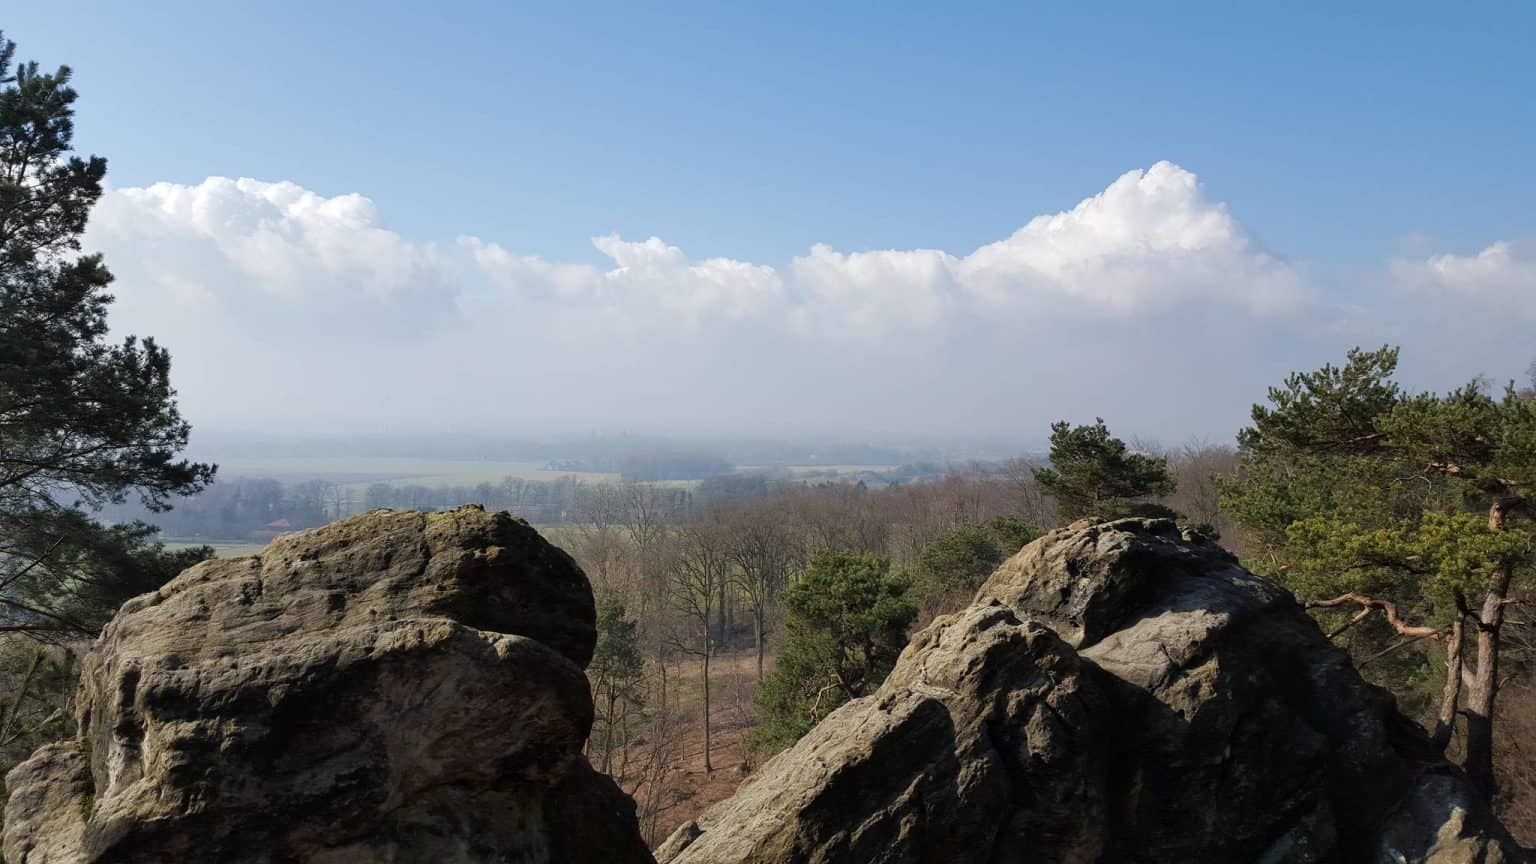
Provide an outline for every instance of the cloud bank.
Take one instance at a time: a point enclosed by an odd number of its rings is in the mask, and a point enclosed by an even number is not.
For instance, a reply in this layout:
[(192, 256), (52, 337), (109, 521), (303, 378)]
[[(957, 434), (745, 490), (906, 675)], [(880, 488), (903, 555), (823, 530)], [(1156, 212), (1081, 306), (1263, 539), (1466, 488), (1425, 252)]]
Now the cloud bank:
[(841, 251), (821, 244), (783, 264), (691, 256), (661, 238), (593, 237), (594, 263), (559, 263), (519, 250), (505, 239), (465, 236), (443, 247), (406, 238), (361, 194), (324, 197), (294, 183), (211, 178), (192, 186), (167, 183), (109, 191), (93, 216), (86, 247), (103, 252), (117, 276), (114, 329), (155, 336), (172, 348), (184, 410), (195, 423), (226, 431), (296, 436), (394, 430), (527, 436), (627, 431), (682, 435), (831, 435), (890, 441), (942, 438), (1039, 443), (1050, 419), (1102, 415), (1129, 431), (1165, 437), (1230, 434), (1265, 387), (1291, 367), (1319, 365), (1355, 342), (1399, 341), (1432, 347), (1447, 370), (1464, 356), (1463, 376), (1494, 371), (1479, 362), (1522, 369), (1536, 345), (1516, 331), (1447, 357), (1443, 310), (1454, 306), (1468, 321), (1536, 316), (1536, 255), (1507, 240), (1477, 252), (1389, 262), (1346, 306), (1321, 283), (1262, 246), (1185, 168), (1162, 162), (1124, 174), (1068, 211), (1034, 216), (1010, 236), (960, 254), (934, 249)]
[(1536, 247), (1499, 240), (1473, 255), (1439, 254), (1422, 261), (1398, 261), (1393, 264), (1394, 277), (1405, 288), (1455, 303), (1469, 304), (1477, 308), (1501, 309), (1529, 321), (1536, 321)]

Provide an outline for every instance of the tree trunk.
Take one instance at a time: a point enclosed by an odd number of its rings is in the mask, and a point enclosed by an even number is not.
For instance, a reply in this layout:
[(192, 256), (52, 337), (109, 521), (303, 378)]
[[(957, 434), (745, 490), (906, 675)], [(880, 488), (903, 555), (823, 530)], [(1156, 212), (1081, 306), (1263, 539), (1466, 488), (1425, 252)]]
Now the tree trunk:
[(704, 768), (707, 773), (712, 773), (711, 750), (711, 704), (710, 681), (710, 665), (711, 645), (706, 643), (703, 659), (703, 702), (704, 744)]
[(715, 635), (715, 641), (720, 644), (724, 644), (727, 633), (726, 587), (723, 578), (719, 583), (717, 590), (717, 610), (716, 614), (717, 624)]
[(754, 633), (756, 653), (756, 665), (757, 679), (760, 684), (764, 680), (765, 631), (765, 608), (760, 602), (754, 611)]
[(607, 699), (606, 713), (604, 719), (604, 748), (601, 771), (605, 774), (611, 774), (611, 769), (613, 746), (613, 716), (616, 698), (610, 693)]
[(626, 750), (624, 764), (627, 765), (629, 761), (629, 746), (631, 741), (631, 737), (628, 724), (628, 706), (623, 714), (621, 726), (621, 744)]
[(658, 640), (656, 655), (656, 662), (659, 678), (659, 688), (660, 704), (663, 711), (667, 710), (668, 704), (668, 671), (666, 665), (666, 654), (664, 644)]
[(36, 672), (43, 658), (43, 653), (41, 649), (36, 649), (23, 680), (15, 695), (6, 717), (3, 727), (0, 727), (0, 746), (6, 746), (10, 744), (9, 732), (11, 727), (16, 720)]
[(1459, 609), (1446, 642), (1447, 655), (1446, 659), (1447, 669), (1441, 704), (1433, 739), (1435, 746), (1442, 752), (1447, 748), (1454, 731), (1463, 675), (1462, 645), (1464, 637), (1464, 616)]
[[(1493, 728), (1495, 703), (1499, 687), (1498, 672), (1501, 633), (1507, 596), (1513, 573), (1513, 564), (1507, 561), (1494, 572), (1492, 583), (1477, 617), (1477, 661), (1467, 705), (1467, 740), (1463, 768), (1484, 798), (1491, 801), (1495, 790), (1493, 763)], [(1513, 505), (1509, 499), (1499, 498), (1490, 508), (1488, 524), (1491, 531), (1502, 531), (1506, 511)]]
[(1488, 593), (1477, 621), (1477, 662), (1467, 706), (1467, 744), (1463, 767), (1476, 787), (1487, 800), (1491, 800), (1495, 789), (1493, 765), (1493, 726), (1495, 703), (1499, 687), (1498, 670), (1501, 631), (1506, 597), (1511, 578), (1511, 568), (1505, 565), (1495, 573), (1493, 586)]

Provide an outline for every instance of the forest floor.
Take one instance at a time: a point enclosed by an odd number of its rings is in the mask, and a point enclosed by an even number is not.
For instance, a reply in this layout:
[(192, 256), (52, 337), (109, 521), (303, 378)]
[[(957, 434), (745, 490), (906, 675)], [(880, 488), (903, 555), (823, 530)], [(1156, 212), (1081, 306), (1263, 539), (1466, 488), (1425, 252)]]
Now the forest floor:
[[(711, 669), (711, 745), (708, 771), (705, 766), (700, 663), (695, 660), (676, 668), (672, 684), (679, 699), (675, 712), (679, 730), (665, 769), (657, 772), (654, 790), (645, 780), (633, 787), (628, 783), (622, 784), (637, 800), (643, 830), (654, 846), (666, 838), (679, 826), (696, 818), (707, 807), (730, 796), (749, 774), (749, 758), (744, 739), (758, 719), (751, 702), (758, 685), (755, 653), (750, 650), (731, 651), (713, 658)], [(637, 741), (632, 750), (649, 751), (649, 742)], [(632, 764), (645, 757), (637, 753), (630, 756)]]

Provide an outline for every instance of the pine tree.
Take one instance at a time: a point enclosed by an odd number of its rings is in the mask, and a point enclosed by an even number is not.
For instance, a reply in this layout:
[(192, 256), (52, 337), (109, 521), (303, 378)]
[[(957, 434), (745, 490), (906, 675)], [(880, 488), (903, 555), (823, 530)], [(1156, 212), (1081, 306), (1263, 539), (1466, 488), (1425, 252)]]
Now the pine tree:
[(164, 509), (172, 496), (193, 493), (210, 481), (214, 468), (177, 459), (190, 430), (179, 414), (169, 380), (169, 354), (151, 340), (106, 341), (109, 273), (98, 255), (77, 255), (90, 208), (100, 196), (107, 163), (99, 157), (82, 158), (72, 153), (74, 91), (67, 66), (45, 75), (35, 63), (13, 64), (15, 44), (0, 38), (0, 231), (0, 536), (4, 542), (0, 571), (3, 626), (11, 632), (92, 634), (121, 600), (148, 587), (180, 559), (162, 563), (145, 543), (150, 533), (142, 526), (100, 526), (87, 516), (89, 508), (137, 494), (153, 509)]
[(1087, 516), (1110, 518), (1135, 515), (1173, 516), (1173, 511), (1145, 499), (1172, 493), (1175, 487), (1174, 479), (1169, 475), (1165, 458), (1132, 452), (1121, 439), (1113, 437), (1101, 418), (1092, 425), (1073, 426), (1064, 420), (1053, 424), (1050, 439), (1050, 467), (1035, 469), (1035, 479), (1042, 491), (1055, 499), (1059, 515), (1068, 522)]
[(797, 580), (783, 592), (786, 642), (777, 659), (775, 671), (765, 679), (754, 701), (762, 718), (749, 737), (749, 745), (760, 751), (775, 751), (791, 745), (840, 704), (870, 693), (884, 681), (906, 643), (906, 631), (916, 616), (908, 582), (891, 571), (889, 560), (871, 555), (830, 551), (814, 553)]
[(1003, 562), (1041, 534), (1038, 529), (1016, 517), (1001, 516), (982, 524), (963, 525), (935, 538), (919, 554), (916, 568), (917, 588), (927, 610), (940, 612), (964, 603)]
[[(1447, 661), (1434, 740), (1444, 748), (1460, 715), (1466, 718), (1465, 769), (1486, 795), (1494, 792), (1492, 737), (1506, 606), (1516, 580), (1529, 574), (1536, 546), (1528, 495), (1536, 477), (1536, 400), (1510, 387), (1498, 395), (1477, 381), (1445, 394), (1407, 394), (1392, 380), (1399, 357), (1394, 347), (1372, 351), (1352, 350), (1343, 366), (1295, 374), (1269, 393), (1269, 404), (1254, 406), (1251, 425), (1239, 434), (1241, 465), (1238, 477), (1223, 486), (1224, 504), (1258, 549), (1250, 565), (1290, 585), (1314, 610), (1351, 610), (1332, 632), (1338, 636), (1367, 620), (1383, 619), (1397, 638), (1442, 644)], [(1470, 628), (1477, 653), (1469, 671), (1462, 658)]]
[(153, 589), (209, 551), (168, 552), (152, 541), (153, 529), (144, 524), (104, 525), (92, 516), (94, 508), (136, 495), (151, 509), (164, 510), (174, 496), (197, 492), (212, 478), (214, 467), (178, 459), (190, 429), (177, 410), (168, 353), (149, 339), (107, 341), (110, 274), (99, 256), (77, 254), (90, 209), (100, 196), (107, 163), (99, 157), (80, 158), (72, 153), (74, 91), (67, 66), (46, 74), (34, 63), (14, 63), (15, 45), (0, 36), (0, 632), (6, 634), (0, 668), (8, 684), (0, 727), (0, 749), (7, 763), (42, 737), (65, 731), (71, 664), (59, 645), (94, 635), (125, 598)]

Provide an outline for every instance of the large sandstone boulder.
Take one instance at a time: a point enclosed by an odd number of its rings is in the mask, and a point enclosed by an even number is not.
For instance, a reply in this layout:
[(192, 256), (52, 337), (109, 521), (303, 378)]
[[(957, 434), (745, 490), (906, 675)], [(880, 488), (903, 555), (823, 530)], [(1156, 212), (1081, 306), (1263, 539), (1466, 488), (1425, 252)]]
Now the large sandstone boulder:
[(9, 775), (3, 852), (8, 864), (76, 864), (157, 862), (367, 864), (374, 862), (649, 862), (630, 800), (580, 755), (594, 711), (583, 671), (595, 645), (594, 608), (588, 581), (572, 560), (519, 520), (471, 507), (438, 514), (380, 511), (277, 539), (258, 557), (205, 561), (156, 591), (125, 604), (82, 664), (78, 740), (45, 747)]
[(657, 851), (663, 864), (787, 864), (791, 862), (1168, 862), (1334, 862), (1484, 864), (1519, 861), (1519, 851), (1476, 799), (1464, 777), (1436, 753), (1420, 729), (1397, 713), (1389, 696), (1366, 683), (1286, 591), (1243, 570), (1228, 553), (1163, 519), (1077, 524), (1037, 540), (999, 568), (963, 613), (939, 618), (911, 643), (878, 693), (839, 708), (793, 748), (774, 758), (736, 794), (683, 827)]

